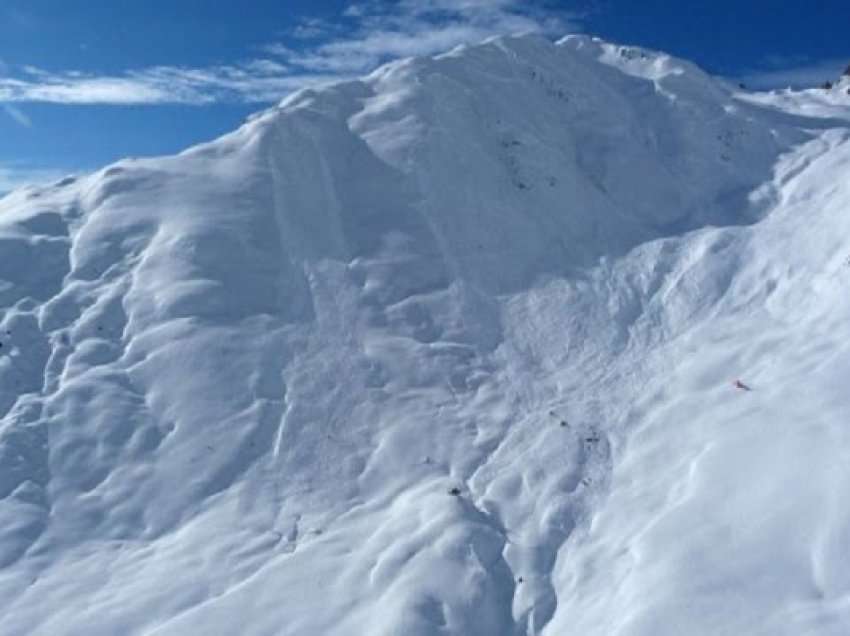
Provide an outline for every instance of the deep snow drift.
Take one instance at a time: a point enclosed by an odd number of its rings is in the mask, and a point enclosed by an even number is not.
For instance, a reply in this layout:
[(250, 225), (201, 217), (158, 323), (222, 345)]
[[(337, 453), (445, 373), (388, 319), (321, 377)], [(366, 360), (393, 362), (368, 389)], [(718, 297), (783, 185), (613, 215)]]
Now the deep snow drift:
[(5, 635), (513, 635), (638, 636), (847, 634), (850, 623), (850, 265), (850, 97), (840, 92), (743, 94), (687, 63), (659, 54), (572, 36), (556, 44), (534, 37), (503, 38), (433, 58), (395, 62), (358, 81), (298, 93), (222, 139), (169, 158), (124, 161), (88, 177), (15, 192), (0, 201), (0, 631)]

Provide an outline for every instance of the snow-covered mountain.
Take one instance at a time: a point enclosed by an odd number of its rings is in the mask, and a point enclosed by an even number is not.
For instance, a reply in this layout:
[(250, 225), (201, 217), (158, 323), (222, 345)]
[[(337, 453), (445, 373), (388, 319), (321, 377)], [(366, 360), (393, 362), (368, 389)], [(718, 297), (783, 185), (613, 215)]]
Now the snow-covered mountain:
[(396, 61), (364, 79), (297, 93), (228, 136), (173, 157), (123, 161), (95, 174), (9, 194), (0, 204), (0, 631), (4, 635), (138, 635), (519, 636), (846, 635), (850, 622), (850, 98), (839, 90), (749, 94), (670, 56), (573, 35), (557, 43), (525, 36), (497, 39), (433, 58)]

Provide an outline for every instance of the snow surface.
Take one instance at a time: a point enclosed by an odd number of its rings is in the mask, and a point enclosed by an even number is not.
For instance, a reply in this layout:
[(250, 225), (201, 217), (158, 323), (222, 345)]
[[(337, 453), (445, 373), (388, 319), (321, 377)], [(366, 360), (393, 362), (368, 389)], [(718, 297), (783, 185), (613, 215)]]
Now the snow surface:
[(95, 174), (10, 194), (0, 201), (0, 629), (3, 635), (582, 635), (846, 635), (850, 630), (850, 246), (850, 97), (838, 92), (744, 94), (686, 62), (658, 53), (573, 35), (557, 43), (524, 36), (498, 39), (433, 58), (394, 62), (364, 79), (297, 93), (228, 136), (173, 157), (122, 161)]

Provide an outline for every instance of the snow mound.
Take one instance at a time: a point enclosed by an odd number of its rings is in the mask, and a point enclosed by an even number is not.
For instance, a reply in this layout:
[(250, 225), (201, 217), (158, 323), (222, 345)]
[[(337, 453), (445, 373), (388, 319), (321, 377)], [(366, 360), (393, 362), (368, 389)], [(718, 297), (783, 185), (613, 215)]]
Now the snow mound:
[(843, 381), (850, 372), (849, 218), (850, 104), (805, 93), (741, 95), (684, 60), (575, 35), (557, 42), (524, 36), (497, 39), (432, 58), (397, 61), (362, 79), (295, 94), (225, 137), (173, 157), (123, 161), (90, 176), (12, 193), (0, 200), (0, 626), (2, 634), (295, 634), (516, 635), (844, 634), (850, 617), (846, 568), (850, 520), (842, 505), (850, 488), (850, 398)]

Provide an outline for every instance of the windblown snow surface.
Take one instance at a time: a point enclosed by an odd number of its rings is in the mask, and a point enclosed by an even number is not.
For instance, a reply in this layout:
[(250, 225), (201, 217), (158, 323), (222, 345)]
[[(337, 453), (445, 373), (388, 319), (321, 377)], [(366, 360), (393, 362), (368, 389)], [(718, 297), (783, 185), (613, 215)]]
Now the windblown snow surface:
[(847, 635), (850, 624), (850, 85), (801, 93), (749, 94), (669, 56), (574, 35), (559, 42), (524, 36), (498, 39), (433, 58), (397, 61), (360, 80), (297, 93), (224, 138), (172, 157), (123, 161), (93, 175), (9, 194), (0, 205), (0, 631), (11, 635), (147, 635), (518, 636)]

